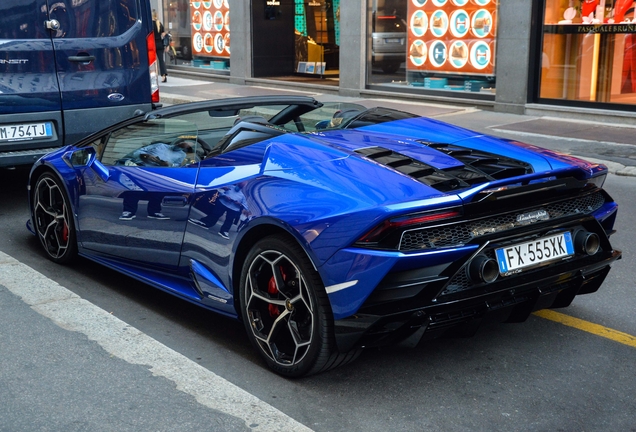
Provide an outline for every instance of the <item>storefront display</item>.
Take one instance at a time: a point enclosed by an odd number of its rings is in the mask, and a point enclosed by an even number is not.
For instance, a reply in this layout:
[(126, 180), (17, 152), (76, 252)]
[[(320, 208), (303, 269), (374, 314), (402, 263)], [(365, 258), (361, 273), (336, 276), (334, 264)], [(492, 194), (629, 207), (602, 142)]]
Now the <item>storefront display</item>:
[[(372, 70), (370, 74), (371, 84), (380, 83), (387, 85), (436, 90), (456, 91), (487, 94), (495, 94), (495, 71), (497, 16), (497, 0), (371, 0), (373, 9), (372, 38)], [(390, 64), (386, 54), (391, 51)], [(375, 71), (379, 66), (384, 74)], [(401, 74), (401, 80), (392, 75)], [(388, 22), (391, 28), (387, 29)]]
[[(410, 76), (411, 85), (450, 90), (480, 91), (485, 88), (490, 90), (495, 68), (496, 2), (489, 0), (411, 0), (408, 4), (408, 18), (409, 28), (407, 41), (408, 51), (406, 66)], [(463, 80), (456, 75), (467, 76)]]
[(635, 3), (631, 0), (545, 0), (542, 53), (539, 98), (568, 100), (606, 104), (636, 104), (636, 24)]
[(210, 1), (192, 1), (190, 4), (191, 20), (192, 26), (191, 30), (192, 40), (193, 66), (223, 70), (227, 68), (230, 55), (230, 23), (229, 4), (228, 0), (214, 0)]
[(340, 0), (307, 1), (303, 0), (295, 0), (295, 70), (298, 74), (325, 75), (337, 78), (339, 71), (339, 60), (340, 52), (339, 48), (340, 38)]

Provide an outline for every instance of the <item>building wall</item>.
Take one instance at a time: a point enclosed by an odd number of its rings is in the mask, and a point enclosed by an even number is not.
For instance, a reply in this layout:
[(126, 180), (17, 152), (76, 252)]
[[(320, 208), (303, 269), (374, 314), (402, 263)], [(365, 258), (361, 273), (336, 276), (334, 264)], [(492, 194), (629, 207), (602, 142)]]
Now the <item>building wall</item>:
[(532, 15), (532, 2), (525, 0), (509, 0), (499, 2), (499, 15), (497, 39), (497, 88), (495, 109), (499, 111), (523, 114), (528, 96), (529, 69), (536, 67), (531, 60), (530, 46)]
[(340, 94), (344, 96), (359, 96), (360, 90), (365, 88), (366, 84), (367, 44), (367, 37), (366, 33), (367, 21), (367, 10), (366, 1), (362, 0), (358, 1), (345, 0), (340, 3), (340, 11), (341, 23), (340, 52)]

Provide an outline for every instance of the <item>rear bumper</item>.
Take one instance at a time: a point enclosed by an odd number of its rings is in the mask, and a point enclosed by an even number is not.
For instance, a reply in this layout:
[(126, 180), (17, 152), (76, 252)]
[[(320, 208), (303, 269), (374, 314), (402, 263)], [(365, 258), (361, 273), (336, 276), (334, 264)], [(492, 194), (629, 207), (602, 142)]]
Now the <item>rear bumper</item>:
[(411, 308), (400, 305), (378, 305), (355, 315), (335, 322), (335, 335), (339, 350), (345, 352), (356, 346), (380, 346), (398, 343), (414, 347), (420, 340), (437, 337), (449, 333), (456, 335), (471, 336), (481, 324), (492, 322), (524, 322), (533, 311), (548, 308), (568, 307), (576, 295), (591, 293), (598, 290), (608, 273), (613, 262), (621, 258), (621, 251), (610, 250), (592, 258), (561, 263), (542, 270), (540, 274), (530, 272), (522, 277), (516, 277), (514, 285), (504, 280), (480, 289), (465, 293), (461, 296), (441, 296), (429, 301), (421, 297), (410, 299)]

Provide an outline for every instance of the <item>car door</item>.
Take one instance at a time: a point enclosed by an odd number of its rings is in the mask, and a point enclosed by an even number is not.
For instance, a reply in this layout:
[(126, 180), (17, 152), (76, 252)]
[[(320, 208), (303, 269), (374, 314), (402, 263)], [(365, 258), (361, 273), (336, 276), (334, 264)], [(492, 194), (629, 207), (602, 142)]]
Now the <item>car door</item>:
[(92, 146), (97, 153), (97, 160), (91, 168), (77, 169), (80, 180), (77, 213), (79, 241), (83, 249), (108, 255), (114, 258), (129, 260), (164, 269), (168, 266), (177, 266), (197, 176), (199, 164), (196, 126), (190, 122), (172, 119), (153, 119), (135, 123), (112, 132), (95, 141)]
[(136, 109), (150, 110), (150, 80), (148, 63), (147, 40), (152, 30), (147, 3), (136, 0), (80, 0), (69, 2), (48, 0), (50, 20), (58, 26), (52, 33), (64, 114), (66, 144), (71, 144), (92, 133), (131, 116)]

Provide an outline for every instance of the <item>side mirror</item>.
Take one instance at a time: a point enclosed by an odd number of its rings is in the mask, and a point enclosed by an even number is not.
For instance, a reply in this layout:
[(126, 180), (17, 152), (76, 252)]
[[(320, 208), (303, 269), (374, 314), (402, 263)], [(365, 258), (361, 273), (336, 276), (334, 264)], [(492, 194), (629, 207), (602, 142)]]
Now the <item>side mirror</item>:
[(78, 149), (69, 154), (65, 155), (71, 166), (75, 168), (90, 167), (94, 170), (103, 181), (107, 181), (110, 177), (110, 173), (107, 167), (97, 160), (95, 148), (91, 147), (83, 147), (85, 148)]
[(95, 150), (91, 147), (86, 147), (74, 151), (70, 154), (69, 159), (70, 164), (75, 168), (85, 167), (90, 165), (95, 158), (96, 154)]

